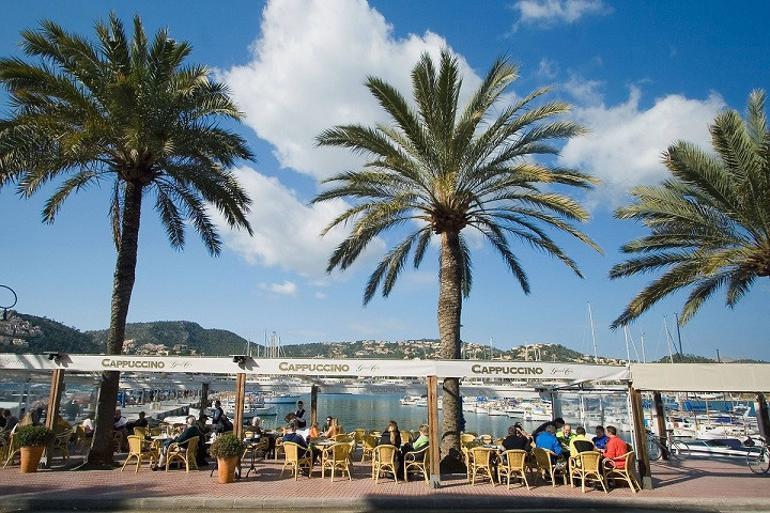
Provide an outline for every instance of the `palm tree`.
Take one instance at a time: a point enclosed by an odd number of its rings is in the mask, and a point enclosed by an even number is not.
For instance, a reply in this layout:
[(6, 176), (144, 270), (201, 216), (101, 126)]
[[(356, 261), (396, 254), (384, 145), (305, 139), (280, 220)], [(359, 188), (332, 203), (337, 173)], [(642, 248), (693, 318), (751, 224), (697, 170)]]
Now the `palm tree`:
[[(22, 50), (36, 62), (12, 58), (0, 59), (0, 81), (10, 93), (10, 117), (0, 120), (0, 186), (17, 183), (20, 196), (28, 198), (49, 182), (59, 179), (58, 187), (45, 204), (42, 215), (45, 223), (53, 222), (63, 203), (73, 192), (106, 182), (110, 185), (110, 217), (117, 253), (106, 354), (120, 354), (123, 346), (126, 318), (134, 283), (142, 198), (150, 194), (173, 248), (181, 249), (185, 242), (185, 223), (192, 225), (211, 254), (219, 254), (222, 244), (209, 214), (209, 204), (219, 211), (231, 226), (252, 231), (245, 216), (250, 201), (227, 167), (252, 156), (243, 139), (218, 125), (218, 118), (238, 120), (241, 116), (223, 85), (211, 80), (206, 67), (182, 65), (192, 49), (189, 44), (172, 40), (165, 29), (158, 32), (150, 43), (137, 16), (133, 22), (133, 40), (128, 40), (122, 23), (113, 13), (107, 23), (96, 24), (96, 42), (67, 32), (51, 21), (42, 22), (39, 30), (22, 31)], [(118, 389), (119, 372), (102, 372), (96, 413), (95, 432), (88, 458), (89, 465), (112, 463), (112, 419)]]
[[(555, 190), (543, 191), (540, 186), (564, 185), (588, 188), (595, 180), (575, 170), (552, 167), (535, 161), (532, 156), (558, 154), (553, 141), (572, 137), (584, 131), (577, 123), (561, 118), (551, 119), (569, 112), (569, 105), (555, 100), (533, 108), (531, 103), (548, 91), (544, 87), (505, 107), (493, 118), (492, 109), (500, 104), (501, 95), (517, 77), (517, 68), (503, 59), (497, 61), (461, 111), (459, 104), (461, 81), (457, 60), (446, 50), (442, 51), (438, 71), (428, 53), (423, 55), (411, 72), (414, 108), (395, 88), (379, 78), (369, 76), (366, 85), (393, 122), (369, 127), (353, 124), (329, 128), (318, 137), (318, 145), (342, 147), (369, 157), (361, 170), (342, 173), (326, 181), (334, 186), (314, 198), (315, 203), (345, 197), (355, 204), (328, 225), (323, 234), (340, 224), (353, 223), (352, 231), (330, 257), (327, 271), (347, 269), (375, 237), (391, 228), (400, 227), (409, 234), (386, 254), (370, 277), (364, 293), (364, 305), (370, 301), (380, 287), (384, 297), (389, 295), (413, 248), (413, 266), (419, 268), (434, 233), (440, 237), (438, 324), (441, 341), (440, 356), (449, 359), (461, 358), (460, 328), (462, 301), (471, 292), (471, 252), (463, 230), (476, 229), (500, 255), (526, 294), (531, 289), (525, 272), (508, 239), (521, 241), (559, 259), (580, 276), (576, 263), (546, 234), (546, 226), (563, 231), (598, 250), (598, 246), (570, 222), (588, 220), (588, 213), (575, 201)], [(444, 412), (442, 445), (445, 456), (458, 457), (460, 410), (458, 378), (444, 379)]]
[(612, 324), (613, 328), (628, 324), (666, 296), (687, 287), (692, 287), (682, 312), (681, 322), (687, 322), (707, 299), (719, 289), (726, 287), (726, 302), (731, 308), (743, 297), (757, 278), (770, 276), (770, 135), (764, 110), (766, 94), (762, 91), (753, 91), (748, 98), (748, 113), (745, 122), (736, 110), (726, 110), (717, 115), (710, 129), (713, 153), (683, 141), (676, 142), (663, 154), (663, 162), (674, 176), (657, 186), (636, 187), (632, 192), (635, 202), (616, 211), (616, 218), (639, 220), (649, 229), (650, 234), (625, 244), (621, 251), (638, 255), (614, 266), (609, 273), (612, 279), (662, 270), (666, 271), (636, 295), (623, 312)]

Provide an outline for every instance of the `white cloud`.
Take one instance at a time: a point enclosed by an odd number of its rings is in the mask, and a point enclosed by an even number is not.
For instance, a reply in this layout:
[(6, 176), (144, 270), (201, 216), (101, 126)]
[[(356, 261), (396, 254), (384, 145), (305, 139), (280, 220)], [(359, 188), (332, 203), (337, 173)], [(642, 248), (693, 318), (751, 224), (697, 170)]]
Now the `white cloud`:
[(586, 106), (593, 106), (601, 104), (603, 99), (601, 89), (604, 84), (602, 81), (594, 80), (586, 80), (572, 73), (567, 81), (560, 86), (580, 104)]
[(265, 290), (271, 292), (275, 294), (291, 296), (295, 296), (297, 292), (298, 288), (295, 282), (286, 280), (281, 283), (260, 284), (260, 289)]
[(320, 291), (316, 291), (314, 295), (315, 298), (321, 300), (323, 300), (327, 298), (328, 297), (326, 293)]
[[(320, 204), (307, 205), (298, 198), (295, 192), (285, 187), (275, 178), (266, 176), (248, 167), (242, 167), (234, 171), (239, 182), (253, 201), (248, 216), (254, 234), (252, 238), (244, 231), (229, 229), (223, 218), (212, 209), (212, 215), (223, 236), (226, 245), (251, 263), (292, 271), (317, 283), (326, 279), (325, 269), (327, 261), (334, 249), (344, 239), (346, 232), (338, 227), (321, 239), (320, 233), (327, 224), (350, 206), (341, 200), (331, 201)], [(369, 256), (384, 252), (383, 240), (375, 239), (358, 261), (369, 262)]]
[[(362, 162), (348, 152), (338, 149), (315, 147), (315, 138), (321, 131), (336, 124), (353, 122), (367, 124), (385, 120), (385, 116), (363, 83), (368, 75), (376, 75), (390, 82), (408, 96), (410, 89), (410, 71), (422, 53), (428, 51), (435, 59), (447, 44), (442, 37), (431, 32), (399, 39), (394, 37), (392, 27), (382, 15), (362, 0), (269, 1), (263, 12), (260, 37), (252, 44), (252, 62), (222, 72), (222, 79), (228, 83), (240, 108), (247, 114), (245, 122), (262, 138), (274, 145), (276, 156), (282, 165), (319, 178), (324, 178)], [(475, 88), (481, 80), (460, 56), (465, 91)]]
[(608, 14), (612, 9), (600, 0), (519, 0), (513, 5), (513, 9), (519, 12), (519, 18), (514, 26), (514, 30), (521, 24), (537, 25), (548, 27), (560, 24), (572, 24), (584, 16), (591, 14)]
[(559, 73), (559, 66), (557, 62), (546, 58), (542, 58), (539, 63), (537, 73), (536, 71), (537, 76), (549, 80), (555, 78)]
[(637, 87), (632, 87), (627, 101), (613, 106), (602, 104), (575, 109), (575, 116), (592, 131), (587, 135), (572, 139), (565, 145), (559, 158), (560, 164), (579, 168), (592, 173), (604, 181), (597, 193), (614, 201), (623, 197), (631, 187), (641, 184), (657, 183), (669, 173), (661, 162), (661, 154), (676, 140), (686, 140), (706, 148), (710, 147), (708, 127), (719, 110), (725, 108), (725, 102), (716, 92), (702, 100), (672, 94), (656, 99), (653, 105), (646, 109), (640, 108), (641, 90)]

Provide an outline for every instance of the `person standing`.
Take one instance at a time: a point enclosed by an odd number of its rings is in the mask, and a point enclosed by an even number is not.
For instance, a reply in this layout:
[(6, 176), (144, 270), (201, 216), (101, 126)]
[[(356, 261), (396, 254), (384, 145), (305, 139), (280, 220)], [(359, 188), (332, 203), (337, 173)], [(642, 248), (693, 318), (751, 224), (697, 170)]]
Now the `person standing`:
[(297, 408), (294, 413), (294, 420), (296, 421), (296, 425), (297, 429), (303, 429), (307, 427), (307, 422), (305, 418), (305, 413), (304, 404), (301, 400), (296, 403)]
[(233, 430), (233, 426), (225, 414), (221, 406), (221, 402), (217, 399), (214, 404), (212, 419), (213, 430), (217, 434)]

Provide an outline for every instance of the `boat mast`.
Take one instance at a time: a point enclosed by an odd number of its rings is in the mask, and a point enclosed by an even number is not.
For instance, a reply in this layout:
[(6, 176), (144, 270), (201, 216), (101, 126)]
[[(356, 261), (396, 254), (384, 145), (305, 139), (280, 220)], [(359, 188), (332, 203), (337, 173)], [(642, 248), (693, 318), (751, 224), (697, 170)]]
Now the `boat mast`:
[(592, 338), (593, 345), (594, 361), (598, 364), (597, 346), (595, 330), (590, 302), (589, 301), (588, 306), (589, 320), (590, 322)]
[(679, 350), (680, 357), (684, 356), (682, 345), (680, 327), (680, 323), (678, 315), (678, 313), (675, 313), (676, 324), (677, 328), (677, 334), (678, 338)]
[(629, 364), (631, 363), (630, 352), (629, 340), (627, 328), (624, 326), (623, 330), (626, 349), (627, 351), (627, 361)]
[(644, 333), (642, 330), (640, 337), (640, 342), (642, 351), (642, 355), (643, 363), (646, 363), (646, 355), (644, 341)]
[(672, 351), (672, 337), (667, 325), (667, 320), (665, 315), (663, 320), (666, 339), (668, 351), (669, 353), (670, 363), (674, 363)]

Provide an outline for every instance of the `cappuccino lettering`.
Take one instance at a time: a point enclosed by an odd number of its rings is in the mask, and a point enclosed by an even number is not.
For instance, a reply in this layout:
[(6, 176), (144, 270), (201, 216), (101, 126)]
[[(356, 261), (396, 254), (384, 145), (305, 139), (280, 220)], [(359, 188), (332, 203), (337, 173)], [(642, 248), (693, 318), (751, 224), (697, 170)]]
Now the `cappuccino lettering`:
[(326, 373), (346, 373), (350, 371), (350, 368), (348, 364), (319, 364), (297, 363), (284, 362), (279, 363), (279, 370), (284, 371), (290, 371), (304, 374), (315, 373), (321, 374)]
[(159, 361), (145, 360), (114, 360), (116, 359), (104, 358), (101, 363), (104, 368), (126, 369), (124, 368), (133, 369), (163, 369), (165, 366), (165, 362), (158, 360)]
[(471, 371), (475, 374), (514, 375), (540, 375), (544, 372), (542, 367), (526, 367), (504, 366), (485, 366), (478, 364), (476, 364), (471, 367)]

